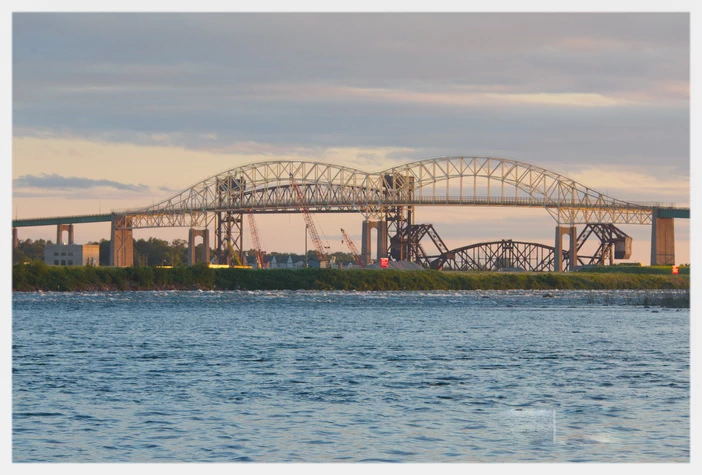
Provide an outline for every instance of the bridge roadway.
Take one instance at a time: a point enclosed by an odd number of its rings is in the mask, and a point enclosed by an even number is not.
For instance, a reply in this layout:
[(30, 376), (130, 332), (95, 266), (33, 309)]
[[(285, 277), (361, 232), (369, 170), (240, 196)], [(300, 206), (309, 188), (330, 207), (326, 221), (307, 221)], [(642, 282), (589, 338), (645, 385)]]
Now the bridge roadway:
[(16, 219), (12, 221), (13, 228), (22, 227), (29, 227), (66, 224), (77, 224), (103, 222), (111, 222), (113, 218), (113, 214), (108, 214), (72, 215), (71, 216), (45, 217), (22, 219)]
[[(454, 197), (439, 200), (430, 197), (422, 199), (414, 199), (404, 204), (412, 206), (450, 206), (455, 205), (495, 206), (557, 208), (557, 204), (544, 202), (545, 200), (507, 198), (499, 200), (486, 198), (472, 199), (461, 199)], [(74, 215), (51, 217), (43, 217), (20, 219), (13, 219), (12, 228), (70, 224), (79, 224), (103, 222), (112, 222), (114, 215), (134, 215), (139, 214), (139, 210), (120, 210), (114, 213), (104, 214)], [(642, 203), (634, 202), (651, 212), (656, 207), (659, 218), (675, 218), (690, 219), (690, 207), (678, 207), (673, 205), (660, 203)], [(291, 204), (291, 207), (261, 208), (250, 208), (242, 210), (235, 210), (214, 208), (208, 209), (196, 210), (204, 213), (223, 211), (262, 213), (301, 213), (300, 209)], [(312, 207), (319, 207), (312, 212), (331, 213), (359, 213), (358, 209), (350, 207), (334, 209), (332, 203), (326, 202), (324, 203), (308, 203)]]
[(599, 223), (652, 225), (652, 263), (664, 264), (674, 261), (674, 218), (689, 218), (689, 207), (677, 207), (661, 203), (640, 203), (618, 200), (544, 168), (512, 160), (490, 157), (441, 157), (407, 163), (377, 172), (370, 172), (327, 163), (295, 160), (259, 162), (237, 167), (208, 178), (157, 204), (138, 209), (118, 210), (105, 214), (50, 217), (13, 220), (13, 238), (16, 246), (18, 227), (57, 225), (59, 237), (65, 228), (79, 223), (112, 222), (112, 260), (118, 265), (131, 265), (132, 230), (140, 228), (169, 227), (209, 228), (214, 224), (218, 250), (225, 249), (223, 238), (234, 231), (239, 235), (236, 251), (241, 253), (241, 215), (248, 213), (300, 213), (302, 208), (290, 185), (297, 182), (302, 189), (306, 206), (312, 213), (363, 213), (367, 223), (383, 220), (413, 223), (413, 207), (438, 206), (544, 207), (557, 223), (557, 243), (564, 233), (574, 234), (574, 225)]

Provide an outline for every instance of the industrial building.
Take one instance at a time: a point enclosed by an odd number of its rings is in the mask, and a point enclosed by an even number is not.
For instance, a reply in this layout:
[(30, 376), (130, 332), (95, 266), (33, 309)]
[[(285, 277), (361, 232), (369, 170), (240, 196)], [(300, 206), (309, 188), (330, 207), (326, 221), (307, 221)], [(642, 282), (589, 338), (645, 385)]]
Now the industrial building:
[(85, 266), (89, 265), (94, 266), (99, 266), (99, 244), (87, 244), (83, 245), (77, 244), (47, 244), (44, 249), (44, 261), (47, 265), (64, 266)]

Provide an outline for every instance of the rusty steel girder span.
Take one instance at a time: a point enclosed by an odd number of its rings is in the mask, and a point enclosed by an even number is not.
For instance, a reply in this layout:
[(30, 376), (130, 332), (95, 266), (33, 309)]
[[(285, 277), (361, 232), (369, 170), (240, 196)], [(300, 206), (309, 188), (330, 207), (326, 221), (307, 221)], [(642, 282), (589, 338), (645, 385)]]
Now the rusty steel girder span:
[[(473, 271), (497, 271), (506, 269), (538, 272), (551, 271), (555, 270), (555, 248), (537, 243), (532, 243), (509, 240), (478, 243), (455, 249), (436, 257), (432, 262), (432, 267), (448, 270)], [(562, 251), (562, 259), (569, 266), (569, 251)]]

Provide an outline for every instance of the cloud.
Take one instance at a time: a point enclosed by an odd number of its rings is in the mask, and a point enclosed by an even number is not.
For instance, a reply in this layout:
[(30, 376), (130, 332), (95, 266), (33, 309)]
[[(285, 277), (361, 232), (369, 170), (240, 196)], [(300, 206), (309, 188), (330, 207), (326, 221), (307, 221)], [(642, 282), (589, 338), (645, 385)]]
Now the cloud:
[[(84, 14), (19, 13), (13, 16), (13, 137), (71, 137), (114, 143), (177, 147), (196, 152), (276, 157), (287, 155), (317, 156), (329, 149), (394, 149), (398, 160), (446, 155), (498, 155), (548, 167), (552, 164), (612, 164), (656, 166), (664, 155), (668, 163), (686, 171), (689, 161), (689, 15), (660, 13), (484, 14), (165, 14)], [(376, 158), (358, 156), (364, 166)]]
[(662, 164), (654, 169), (645, 170), (628, 168), (615, 165), (574, 169), (567, 173), (567, 177), (615, 198), (640, 202), (651, 202), (672, 203), (689, 206), (690, 198), (690, 183), (689, 176), (679, 174), (675, 168), (666, 166), (664, 159)]
[(18, 177), (13, 180), (13, 187), (18, 188), (37, 188), (47, 190), (60, 190), (73, 191), (79, 189), (83, 190), (104, 187), (111, 188), (122, 191), (135, 192), (145, 192), (149, 190), (149, 187), (143, 184), (135, 185), (104, 179), (94, 179), (78, 177), (66, 177), (53, 173), (54, 174), (24, 175)]

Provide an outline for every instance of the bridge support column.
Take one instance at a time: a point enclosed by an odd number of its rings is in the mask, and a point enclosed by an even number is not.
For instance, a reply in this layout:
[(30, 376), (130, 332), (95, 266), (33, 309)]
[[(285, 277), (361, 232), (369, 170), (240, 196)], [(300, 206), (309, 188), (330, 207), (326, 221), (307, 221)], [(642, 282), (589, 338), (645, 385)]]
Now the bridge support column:
[(409, 243), (406, 238), (407, 228), (414, 224), (414, 206), (408, 207), (397, 207), (390, 210), (386, 215), (385, 223), (387, 228), (386, 232), (389, 238), (389, 246), (386, 247), (387, 251), (394, 260), (411, 260)]
[(364, 220), (362, 224), (362, 237), (361, 256), (363, 261), (365, 265), (369, 265), (371, 261), (371, 230), (375, 227), (377, 227), (377, 222), (372, 221), (368, 220)]
[(384, 221), (377, 221), (365, 220), (362, 224), (362, 245), (361, 256), (365, 265), (370, 264), (372, 255), (371, 242), (372, 241), (371, 232), (373, 229), (377, 229), (376, 258), (379, 259), (387, 256), (387, 248), (388, 234), (387, 223)]
[(73, 224), (58, 224), (57, 227), (57, 235), (56, 244), (62, 244), (63, 240), (62, 239), (63, 232), (66, 231), (68, 232), (68, 244), (74, 244), (74, 229)]
[(675, 260), (674, 222), (674, 218), (662, 218), (658, 217), (658, 210), (654, 208), (652, 219), (651, 252), (651, 265), (675, 265)]
[(124, 217), (113, 216), (112, 225), (110, 247), (110, 266), (123, 267), (129, 267), (133, 266), (133, 229), (124, 227), (130, 225), (130, 221)]
[(377, 259), (388, 257), (388, 251), (387, 253), (388, 243), (388, 236), (387, 223), (383, 220), (377, 222), (377, 249), (376, 253), (377, 255)]
[(19, 246), (18, 232), (17, 228), (13, 228), (12, 230), (13, 248), (14, 249), (15, 249)]
[(570, 270), (577, 264), (577, 231), (575, 226), (557, 226), (555, 233), (555, 240), (554, 271), (561, 272), (567, 270), (564, 265), (563, 258), (563, 236), (568, 234), (570, 238), (569, 251)]
[(209, 264), (210, 260), (209, 235), (209, 229), (198, 230), (191, 228), (189, 231), (188, 258), (188, 266), (196, 265), (197, 261), (195, 250), (195, 239), (200, 235), (203, 239), (203, 248), (201, 252), (200, 259), (201, 263)]
[(215, 250), (218, 264), (222, 264), (231, 265), (233, 259), (231, 255), (232, 250), (243, 262), (243, 214), (239, 213), (225, 212), (218, 212), (215, 216)]

